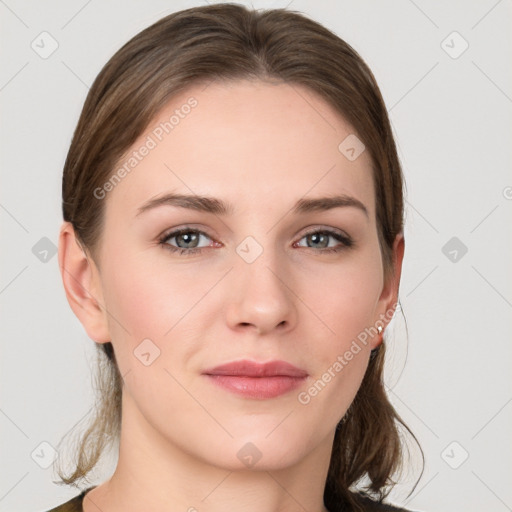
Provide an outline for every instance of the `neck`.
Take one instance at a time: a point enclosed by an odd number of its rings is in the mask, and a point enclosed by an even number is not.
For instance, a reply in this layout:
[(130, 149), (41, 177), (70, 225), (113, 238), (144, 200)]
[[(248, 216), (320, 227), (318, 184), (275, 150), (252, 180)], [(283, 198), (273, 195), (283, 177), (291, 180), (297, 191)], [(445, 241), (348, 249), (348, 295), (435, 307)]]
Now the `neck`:
[(232, 508), (239, 512), (328, 512), (324, 505), (323, 496), (334, 432), (312, 451), (292, 465), (285, 467), (276, 463), (270, 467), (235, 468), (217, 466), (210, 461), (200, 460), (154, 430), (123, 392), (123, 415), (117, 467), (111, 478), (88, 493), (83, 502), (83, 512), (134, 512), (142, 510), (149, 512), (179, 511), (188, 512), (224, 512)]

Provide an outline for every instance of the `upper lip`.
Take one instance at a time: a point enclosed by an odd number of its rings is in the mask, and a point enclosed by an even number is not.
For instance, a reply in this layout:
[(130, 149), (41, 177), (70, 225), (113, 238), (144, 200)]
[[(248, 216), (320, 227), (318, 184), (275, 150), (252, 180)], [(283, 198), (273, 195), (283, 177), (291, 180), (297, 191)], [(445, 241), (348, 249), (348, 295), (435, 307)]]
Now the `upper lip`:
[(301, 377), (305, 377), (309, 374), (305, 371), (285, 361), (277, 360), (264, 363), (260, 363), (248, 360), (242, 360), (240, 361), (235, 361), (214, 367), (203, 372), (204, 374), (213, 375), (223, 375), (238, 376), (259, 377), (280, 376)]

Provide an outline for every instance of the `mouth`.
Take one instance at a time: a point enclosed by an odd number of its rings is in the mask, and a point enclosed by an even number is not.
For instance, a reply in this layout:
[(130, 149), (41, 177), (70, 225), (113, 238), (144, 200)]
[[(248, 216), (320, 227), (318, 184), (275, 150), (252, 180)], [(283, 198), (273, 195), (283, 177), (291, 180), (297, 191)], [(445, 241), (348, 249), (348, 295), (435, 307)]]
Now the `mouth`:
[(228, 363), (206, 370), (203, 374), (213, 383), (228, 391), (244, 397), (258, 399), (270, 399), (287, 393), (300, 386), (306, 379), (308, 375), (306, 371), (300, 369), (284, 361), (273, 361), (263, 364), (246, 360)]

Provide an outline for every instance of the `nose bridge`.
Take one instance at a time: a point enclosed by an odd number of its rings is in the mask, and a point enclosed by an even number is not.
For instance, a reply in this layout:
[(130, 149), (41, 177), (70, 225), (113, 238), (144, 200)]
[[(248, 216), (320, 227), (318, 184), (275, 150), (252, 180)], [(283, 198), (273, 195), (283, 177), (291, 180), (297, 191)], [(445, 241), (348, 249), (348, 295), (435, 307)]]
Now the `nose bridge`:
[(283, 254), (279, 254), (279, 248), (272, 241), (272, 236), (260, 237), (261, 242), (254, 236), (247, 236), (236, 248), (236, 258), (232, 276), (235, 282), (232, 298), (231, 311), (229, 320), (232, 325), (239, 324), (254, 324), (261, 332), (270, 330), (284, 323), (290, 324), (294, 322), (295, 316), (295, 306), (292, 293), (287, 282), (286, 259)]

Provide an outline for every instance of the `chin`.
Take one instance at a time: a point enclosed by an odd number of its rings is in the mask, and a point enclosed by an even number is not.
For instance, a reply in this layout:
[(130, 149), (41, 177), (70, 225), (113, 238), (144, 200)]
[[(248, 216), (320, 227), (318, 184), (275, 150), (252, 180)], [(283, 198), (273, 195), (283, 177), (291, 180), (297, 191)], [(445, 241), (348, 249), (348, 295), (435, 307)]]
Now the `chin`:
[(299, 438), (295, 439), (275, 433), (267, 437), (268, 431), (251, 434), (246, 432), (244, 436), (235, 436), (231, 439), (225, 439), (222, 443), (211, 441), (215, 448), (215, 453), (208, 452), (208, 463), (221, 468), (231, 471), (249, 470), (254, 471), (273, 471), (282, 469), (292, 466), (297, 463), (304, 457), (307, 447), (307, 440)]

